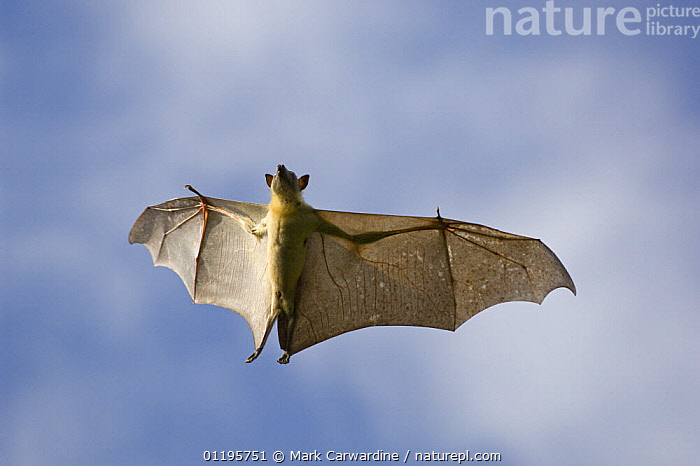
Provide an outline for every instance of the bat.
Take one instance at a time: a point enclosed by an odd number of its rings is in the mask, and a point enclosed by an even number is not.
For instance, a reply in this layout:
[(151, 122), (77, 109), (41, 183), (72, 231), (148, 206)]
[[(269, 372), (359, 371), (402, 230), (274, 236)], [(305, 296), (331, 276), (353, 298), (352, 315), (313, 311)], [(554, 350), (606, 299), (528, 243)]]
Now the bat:
[(438, 209), (436, 217), (399, 216), (316, 210), (304, 201), (302, 193), (309, 183), (309, 175), (298, 177), (283, 165), (278, 165), (275, 175), (265, 175), (272, 196), (268, 205), (205, 197), (189, 185), (185, 186), (197, 196), (174, 199), (145, 209), (130, 231), (129, 242), (143, 244), (150, 252), (155, 266), (169, 267), (181, 277), (194, 303), (212, 304), (233, 310), (243, 316), (251, 328), (255, 349), (245, 362), (251, 362), (260, 354), (276, 320), (281, 354), (278, 362), (288, 364), (290, 356), (336, 335), (371, 326), (418, 326), (454, 330), (475, 314), (495, 304), (512, 301), (542, 302), (553, 289), (565, 287), (577, 294), (573, 281), (556, 255), (540, 240), (503, 232), (486, 226), (443, 218)]

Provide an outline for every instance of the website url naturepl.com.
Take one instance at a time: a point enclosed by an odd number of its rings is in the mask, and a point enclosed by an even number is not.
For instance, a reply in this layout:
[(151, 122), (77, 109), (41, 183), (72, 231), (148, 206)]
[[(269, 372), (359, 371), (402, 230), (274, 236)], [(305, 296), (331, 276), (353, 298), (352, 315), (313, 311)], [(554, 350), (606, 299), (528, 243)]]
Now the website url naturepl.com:
[(401, 453), (382, 450), (377, 450), (370, 452), (344, 452), (331, 450), (321, 451), (317, 450), (307, 451), (296, 450), (286, 451), (277, 450), (270, 454), (264, 450), (252, 451), (243, 450), (233, 451), (220, 450), (220, 451), (207, 450), (203, 452), (203, 459), (208, 462), (213, 461), (266, 462), (271, 459), (274, 463), (293, 462), (319, 462), (323, 461), (336, 462), (400, 462), (404, 463), (425, 462), (448, 462), (460, 464), (467, 462), (502, 462), (501, 453), (487, 452), (475, 452), (467, 450), (448, 452), (431, 451), (427, 452), (414, 452), (410, 450)]
[(617, 10), (612, 7), (561, 7), (552, 0), (547, 0), (541, 10), (529, 5), (516, 10), (503, 6), (486, 8), (486, 35), (512, 35), (514, 30), (516, 34), (521, 36), (546, 34), (552, 36), (566, 35), (573, 36), (605, 35), (610, 32), (631, 36), (640, 35), (647, 36), (684, 37), (695, 39), (700, 35), (700, 6), (689, 7), (663, 3), (653, 3), (641, 9), (634, 7), (625, 7)]

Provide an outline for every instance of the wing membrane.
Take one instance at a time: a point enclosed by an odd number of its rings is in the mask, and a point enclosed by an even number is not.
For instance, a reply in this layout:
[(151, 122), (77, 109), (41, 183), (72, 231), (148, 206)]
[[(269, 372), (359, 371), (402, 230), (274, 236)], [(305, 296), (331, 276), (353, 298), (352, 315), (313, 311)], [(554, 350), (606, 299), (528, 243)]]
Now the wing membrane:
[[(265, 205), (210, 198), (206, 198), (206, 205), (197, 197), (175, 199), (146, 209), (136, 222), (129, 235), (129, 242), (144, 244), (150, 252), (155, 266), (167, 267), (175, 271), (181, 278), (194, 302), (212, 304), (230, 309), (242, 315), (250, 325), (256, 346), (262, 341), (270, 305), (270, 292), (266, 266), (267, 239), (258, 239), (244, 229), (240, 219), (248, 219), (255, 225), (268, 213)], [(207, 213), (205, 222), (204, 208)]]
[(350, 234), (413, 229), (366, 244), (357, 245), (348, 240), (316, 232), (309, 238), (307, 262), (298, 287), (297, 321), (291, 351), (295, 353), (331, 337), (360, 328), (378, 325), (398, 325), (421, 326), (453, 330), (482, 310), (499, 303), (510, 301), (529, 301), (540, 303), (549, 292), (562, 286), (576, 292), (570, 276), (553, 252), (539, 240), (507, 233), (480, 225), (439, 218), (393, 216), (325, 211), (316, 211), (322, 218)]

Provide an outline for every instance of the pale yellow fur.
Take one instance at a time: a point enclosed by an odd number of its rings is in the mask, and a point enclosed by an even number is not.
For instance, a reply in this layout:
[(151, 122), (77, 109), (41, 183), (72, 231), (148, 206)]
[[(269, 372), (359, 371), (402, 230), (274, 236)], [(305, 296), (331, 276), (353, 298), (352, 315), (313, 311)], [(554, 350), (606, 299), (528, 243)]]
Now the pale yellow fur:
[[(283, 166), (277, 172), (274, 178), (268, 179), (271, 189), (271, 199), (266, 217), (250, 231), (258, 237), (268, 236), (267, 269), (272, 291), (271, 304), (265, 335), (262, 342), (252, 355), (248, 358), (248, 362), (254, 360), (262, 349), (273, 325), (280, 312), (284, 313), (288, 321), (287, 335), (291, 336), (294, 327), (295, 315), (294, 304), (297, 284), (306, 262), (306, 241), (309, 235), (317, 229), (320, 220), (314, 209), (304, 201), (300, 188), (306, 185), (307, 177), (302, 184), (292, 172), (287, 171)], [(287, 363), (289, 358), (287, 347), (283, 347), (284, 353), (278, 362)]]

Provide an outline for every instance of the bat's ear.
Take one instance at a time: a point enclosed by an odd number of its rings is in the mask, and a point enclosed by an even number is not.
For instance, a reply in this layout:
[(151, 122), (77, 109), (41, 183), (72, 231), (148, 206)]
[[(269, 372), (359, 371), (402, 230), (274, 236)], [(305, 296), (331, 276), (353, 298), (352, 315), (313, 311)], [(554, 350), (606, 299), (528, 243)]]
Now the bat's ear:
[(311, 175), (307, 174), (299, 178), (298, 181), (300, 189), (300, 190), (304, 190), (308, 185), (310, 176)]
[(267, 174), (265, 176), (268, 187), (271, 187), (273, 179), (273, 175)]

